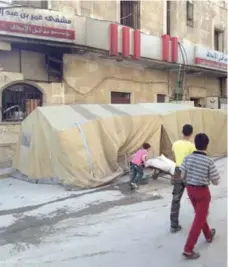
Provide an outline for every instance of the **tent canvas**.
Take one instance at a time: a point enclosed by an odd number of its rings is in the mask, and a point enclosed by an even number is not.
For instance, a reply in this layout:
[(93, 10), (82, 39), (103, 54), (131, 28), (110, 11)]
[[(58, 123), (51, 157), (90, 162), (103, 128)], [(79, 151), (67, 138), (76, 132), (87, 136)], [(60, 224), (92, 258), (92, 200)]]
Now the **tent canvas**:
[(39, 107), (34, 111), (22, 122), (21, 131), (13, 164), (13, 168), (29, 181), (54, 183), (83, 188), (90, 188), (106, 184), (124, 173), (125, 162), (121, 162), (123, 158), (126, 159), (140, 147), (143, 142), (148, 142), (152, 145), (151, 156), (157, 156), (163, 153), (172, 159), (171, 144), (180, 137), (183, 124), (190, 123), (194, 126), (194, 132), (204, 131), (210, 136), (209, 154), (215, 156), (223, 156), (227, 154), (227, 113), (213, 110), (196, 108), (187, 105), (171, 104), (157, 104), (113, 105), (80, 105)]

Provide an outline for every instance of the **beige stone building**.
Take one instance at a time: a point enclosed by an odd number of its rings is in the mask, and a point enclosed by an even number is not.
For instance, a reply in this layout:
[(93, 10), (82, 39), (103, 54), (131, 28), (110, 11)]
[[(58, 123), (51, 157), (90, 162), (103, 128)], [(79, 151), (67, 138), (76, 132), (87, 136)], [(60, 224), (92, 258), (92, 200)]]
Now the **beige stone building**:
[(0, 139), (4, 142), (9, 142), (6, 132), (11, 132), (10, 142), (14, 142), (18, 136), (13, 133), (18, 131), (20, 121), (25, 117), (38, 105), (49, 105), (79, 103), (128, 103), (151, 102), (166, 102), (176, 100), (194, 101), (197, 105), (218, 107), (221, 101), (226, 102), (227, 52), (227, 1), (117, 1), (52, 1), (17, 1), (9, 0), (0, 2), (0, 116), (2, 133)]

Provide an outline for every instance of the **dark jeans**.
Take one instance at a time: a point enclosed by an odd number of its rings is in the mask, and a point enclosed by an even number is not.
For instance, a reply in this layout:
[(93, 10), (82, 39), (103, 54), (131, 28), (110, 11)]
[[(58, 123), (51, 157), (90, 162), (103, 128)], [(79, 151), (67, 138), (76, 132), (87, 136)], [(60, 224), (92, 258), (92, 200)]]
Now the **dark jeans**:
[(131, 164), (131, 168), (132, 170), (131, 174), (131, 178), (130, 182), (132, 183), (136, 183), (137, 184), (142, 178), (144, 173), (143, 170), (143, 166), (139, 166), (135, 164)]
[(181, 180), (180, 179), (180, 169), (178, 168), (176, 168), (174, 176), (172, 182), (173, 186), (173, 190), (172, 194), (173, 196), (171, 206), (171, 211), (170, 215), (171, 227), (174, 228), (178, 227), (179, 225), (179, 219), (180, 205), (181, 199), (185, 189), (185, 183)]

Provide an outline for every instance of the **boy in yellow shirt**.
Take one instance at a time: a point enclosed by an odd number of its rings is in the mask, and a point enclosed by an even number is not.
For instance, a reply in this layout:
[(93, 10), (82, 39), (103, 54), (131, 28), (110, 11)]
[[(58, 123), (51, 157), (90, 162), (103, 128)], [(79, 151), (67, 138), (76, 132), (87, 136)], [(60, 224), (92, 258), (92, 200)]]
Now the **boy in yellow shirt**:
[(184, 138), (173, 143), (172, 149), (175, 157), (176, 166), (175, 173), (174, 177), (172, 178), (173, 190), (172, 194), (173, 196), (171, 207), (170, 222), (171, 220), (171, 233), (175, 233), (181, 230), (182, 228), (179, 224), (179, 219), (180, 203), (185, 187), (185, 183), (180, 178), (180, 167), (185, 157), (189, 155), (195, 151), (195, 146), (190, 140), (193, 133), (193, 128), (191, 125), (187, 124), (183, 126), (182, 133)]

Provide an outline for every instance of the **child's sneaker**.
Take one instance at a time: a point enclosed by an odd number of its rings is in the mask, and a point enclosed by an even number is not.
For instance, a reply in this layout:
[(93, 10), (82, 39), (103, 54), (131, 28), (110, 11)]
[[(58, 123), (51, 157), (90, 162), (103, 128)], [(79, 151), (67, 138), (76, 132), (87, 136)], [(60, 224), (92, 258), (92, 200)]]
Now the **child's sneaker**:
[(171, 227), (170, 230), (171, 233), (176, 233), (182, 230), (182, 228), (179, 224), (177, 227)]
[(137, 189), (137, 184), (132, 182), (130, 184), (132, 189)]

